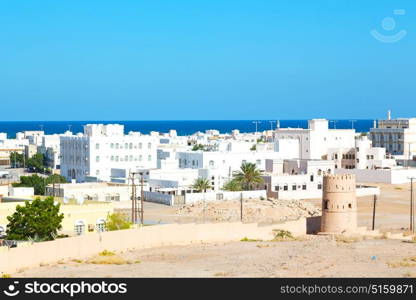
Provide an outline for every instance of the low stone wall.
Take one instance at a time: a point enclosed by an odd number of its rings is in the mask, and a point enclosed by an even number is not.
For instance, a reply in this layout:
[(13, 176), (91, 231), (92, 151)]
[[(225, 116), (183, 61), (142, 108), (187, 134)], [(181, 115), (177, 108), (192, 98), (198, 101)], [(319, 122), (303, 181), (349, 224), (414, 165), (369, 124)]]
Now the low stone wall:
[(271, 240), (274, 236), (273, 230), (288, 230), (295, 236), (304, 235), (307, 231), (307, 222), (305, 218), (294, 221), (264, 226), (253, 223), (223, 223), (201, 224), (172, 224), (149, 226), (133, 229), (91, 234), (75, 237), (59, 239), (53, 241), (36, 243), (14, 248), (0, 247), (0, 273), (13, 273), (23, 268), (39, 267), (40, 264), (46, 264), (55, 263), (60, 260), (75, 259), (81, 259), (98, 253), (106, 249), (112, 251), (118, 251), (130, 249), (140, 249), (172, 245), (186, 245), (203, 242), (216, 242), (237, 241), (245, 237), (253, 239)]

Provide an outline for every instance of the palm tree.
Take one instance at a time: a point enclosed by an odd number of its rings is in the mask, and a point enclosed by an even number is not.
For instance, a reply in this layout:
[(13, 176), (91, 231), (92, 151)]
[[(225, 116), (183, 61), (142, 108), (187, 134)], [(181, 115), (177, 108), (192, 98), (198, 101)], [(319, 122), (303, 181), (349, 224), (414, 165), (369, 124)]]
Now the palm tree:
[(234, 179), (229, 181), (224, 185), (223, 190), (232, 191), (241, 191), (242, 189), (241, 184)]
[(203, 223), (205, 223), (205, 194), (206, 190), (211, 188), (211, 185), (208, 179), (201, 178), (197, 178), (194, 183), (192, 187), (198, 191), (203, 193)]
[(254, 184), (260, 184), (264, 182), (263, 178), (260, 176), (262, 175), (260, 170), (258, 170), (256, 164), (252, 163), (243, 163), (240, 168), (240, 171), (235, 172), (233, 181), (234, 180), (238, 183), (246, 190), (252, 190)]
[(194, 183), (193, 186), (193, 188), (199, 192), (206, 192), (206, 190), (211, 188), (211, 185), (208, 179), (201, 178), (197, 178)]

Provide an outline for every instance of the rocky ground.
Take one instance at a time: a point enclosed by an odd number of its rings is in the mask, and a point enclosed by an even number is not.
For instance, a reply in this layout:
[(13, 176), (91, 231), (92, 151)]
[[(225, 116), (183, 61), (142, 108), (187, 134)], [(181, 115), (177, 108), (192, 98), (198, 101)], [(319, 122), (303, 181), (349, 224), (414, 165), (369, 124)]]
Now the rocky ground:
[[(271, 223), (276, 223), (291, 220), (295, 220), (301, 217), (321, 216), (321, 209), (312, 204), (296, 200), (276, 200), (272, 199), (264, 200), (258, 200), (252, 199), (250, 200), (244, 200), (242, 206), (243, 222)], [(241, 217), (241, 205), (240, 201), (216, 201), (212, 202), (199, 202), (179, 207), (176, 211), (176, 215), (180, 218), (184, 218), (193, 220), (197, 222), (205, 219), (206, 222), (225, 222), (240, 221)]]

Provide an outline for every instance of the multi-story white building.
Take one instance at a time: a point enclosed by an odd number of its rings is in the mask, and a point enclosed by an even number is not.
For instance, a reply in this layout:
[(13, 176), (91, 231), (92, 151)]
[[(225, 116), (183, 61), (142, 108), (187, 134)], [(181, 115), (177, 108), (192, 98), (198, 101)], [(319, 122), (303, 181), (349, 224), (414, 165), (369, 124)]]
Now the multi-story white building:
[(369, 169), (390, 168), (396, 166), (396, 160), (388, 155), (385, 148), (377, 147), (372, 147), (372, 142), (365, 136), (360, 136), (362, 137), (357, 137), (355, 142), (356, 144), (354, 148), (334, 148), (328, 150), (328, 159), (332, 159), (335, 163), (335, 168), (352, 169)]
[(295, 199), (318, 198), (322, 196), (322, 177), (326, 174), (334, 174), (334, 162), (327, 160), (307, 160), (293, 159), (287, 160), (279, 159), (277, 160), (266, 160), (266, 171), (263, 177), (264, 181), (264, 188), (267, 190), (268, 196), (280, 199)]
[(308, 129), (292, 128), (280, 128), (275, 130), (273, 134), (274, 140), (277, 141), (281, 139), (291, 139), (298, 140), (299, 158), (302, 159), (326, 159), (328, 153), (328, 149), (333, 148), (353, 148), (355, 144), (355, 130), (351, 129), (329, 129), (328, 124), (328, 120), (324, 119), (314, 119), (308, 121)]
[(157, 164), (157, 146), (159, 142), (158, 137), (154, 137), (147, 135), (142, 135), (137, 132), (131, 132), (125, 136), (123, 125), (113, 124), (106, 125), (100, 124), (89, 124), (84, 126), (84, 134), (80, 134), (73, 136), (60, 136), (61, 166), (61, 174), (70, 180), (75, 179), (80, 182), (89, 181), (111, 181), (111, 169), (121, 169), (130, 170), (156, 168)]
[(258, 152), (260, 151), (237, 152), (215, 151), (188, 151), (186, 152), (177, 152), (177, 156), (179, 164), (179, 168), (184, 168), (199, 169), (199, 176), (210, 180), (211, 184), (213, 190), (218, 190), (222, 188), (226, 182), (232, 179), (234, 172), (240, 170), (241, 165), (247, 162), (256, 164), (259, 170), (265, 170), (265, 159), (275, 159), (280, 158), (280, 153), (272, 151)]
[(411, 155), (416, 155), (416, 118), (404, 119), (392, 119), (388, 118), (387, 120), (379, 120), (377, 125), (370, 129), (370, 137), (373, 143), (373, 146), (386, 148), (387, 152), (394, 155), (403, 155), (405, 159), (411, 159)]

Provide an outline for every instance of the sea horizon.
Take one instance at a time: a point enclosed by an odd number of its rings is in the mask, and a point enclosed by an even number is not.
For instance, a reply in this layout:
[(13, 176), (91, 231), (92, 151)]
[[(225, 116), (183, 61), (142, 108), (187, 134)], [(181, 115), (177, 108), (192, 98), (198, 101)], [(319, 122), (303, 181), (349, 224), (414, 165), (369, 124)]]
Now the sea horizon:
[[(177, 131), (178, 135), (187, 135), (192, 134), (198, 131), (203, 131), (212, 129), (217, 130), (221, 133), (229, 133), (235, 129), (245, 132), (256, 132), (256, 124), (252, 122), (257, 122), (257, 130), (260, 131), (275, 129), (278, 120), (281, 128), (307, 128), (308, 124), (308, 119), (272, 120), (268, 119), (256, 120), (93, 120), (73, 121), (69, 120), (59, 121), (0, 121), (0, 132), (6, 132), (9, 138), (15, 137), (16, 133), (27, 130), (43, 130), (47, 134), (59, 134), (69, 130), (75, 133), (83, 132), (83, 125), (88, 124), (109, 124), (116, 123), (124, 125), (126, 133), (130, 131), (137, 131), (147, 135), (150, 131), (167, 132), (172, 129)], [(368, 132), (372, 126), (374, 121), (373, 119), (333, 119), (329, 121), (329, 128), (334, 129), (350, 129), (354, 128), (357, 132)]]

